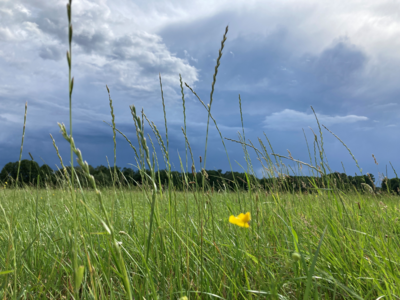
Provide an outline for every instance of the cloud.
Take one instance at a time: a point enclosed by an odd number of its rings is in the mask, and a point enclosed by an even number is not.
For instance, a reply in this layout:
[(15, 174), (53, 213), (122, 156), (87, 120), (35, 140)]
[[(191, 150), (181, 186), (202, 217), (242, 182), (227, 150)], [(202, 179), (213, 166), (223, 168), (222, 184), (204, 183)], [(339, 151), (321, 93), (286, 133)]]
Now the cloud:
[(185, 57), (189, 58), (190, 59), (195, 62), (198, 62), (198, 59), (193, 58), (188, 52), (189, 51), (184, 50), (184, 53)]
[(6, 41), (8, 40), (12, 40), (14, 39), (14, 35), (8, 27), (0, 27), (0, 40)]
[(385, 109), (390, 108), (392, 109), (397, 107), (398, 105), (398, 103), (396, 103), (390, 102), (392, 103), (377, 104), (373, 104), (369, 106), (373, 108), (374, 109)]
[[(133, 96), (139, 102), (153, 103), (160, 98), (160, 83), (157, 76), (161, 73), (166, 103), (173, 102), (180, 97), (176, 89), (179, 85), (179, 72), (185, 81), (193, 85), (198, 79), (198, 70), (189, 63), (196, 60), (191, 56), (190, 62), (184, 57), (178, 57), (168, 49), (159, 35), (139, 28), (131, 17), (121, 15), (118, 11), (120, 7), (111, 9), (111, 5), (101, 0), (73, 2), (73, 22), (74, 30), (72, 50), (72, 66), (75, 79), (74, 97), (78, 96), (83, 85), (89, 96), (83, 101), (77, 101), (74, 107), (78, 110), (88, 106), (93, 110), (99, 109), (97, 97), (93, 97), (101, 87), (105, 97), (105, 84), (109, 85), (113, 95), (121, 94), (130, 98), (124, 97), (125, 108), (131, 105)], [(31, 105), (43, 100), (67, 107), (67, 103), (61, 100), (68, 74), (65, 53), (68, 48), (67, 41), (67, 19), (64, 1), (26, 0), (5, 1), (0, 10), (0, 67), (3, 71), (0, 75), (1, 88), (0, 95), (0, 108), (13, 99), (14, 103), (19, 102), (22, 106), (28, 96)], [(54, 105), (43, 107), (43, 111), (50, 115), (54, 115)]]
[(325, 86), (338, 86), (348, 84), (352, 77), (352, 76), (361, 71), (362, 71), (367, 61), (366, 55), (358, 48), (354, 45), (345, 40), (344, 41), (340, 41), (325, 50), (316, 58), (311, 58), (312, 62), (312, 68), (316, 79)]
[[(299, 129), (314, 125), (316, 121), (314, 114), (311, 113), (309, 114), (289, 109), (284, 109), (283, 111), (274, 113), (269, 116), (267, 116), (263, 122), (265, 128), (279, 130), (299, 130)], [(361, 121), (366, 121), (369, 119), (364, 116), (349, 115), (343, 116), (332, 116), (320, 114), (316, 114), (320, 123), (327, 126), (331, 126), (337, 124), (348, 124), (355, 123)]]
[(60, 60), (63, 56), (60, 48), (56, 46), (48, 45), (50, 46), (42, 46), (39, 51), (39, 56), (44, 59), (54, 60), (56, 61)]
[[(217, 2), (209, 0), (132, 1), (82, 0), (73, 2), (73, 16), (72, 74), (75, 78), (73, 97), (73, 118), (77, 144), (82, 145), (82, 151), (91, 155), (94, 165), (113, 153), (112, 132), (101, 122), (110, 118), (106, 85), (110, 86), (117, 126), (131, 133), (134, 129), (129, 109), (133, 103), (140, 112), (142, 106), (149, 118), (162, 128), (164, 123), (158, 74), (161, 73), (163, 94), (166, 104), (171, 151), (185, 145), (180, 128), (183, 124), (179, 73), (206, 103), (209, 98), (215, 64), (225, 27), (230, 24), (215, 87), (212, 113), (220, 126), (222, 133), (232, 138), (241, 126), (237, 95), (241, 94), (244, 123), (246, 128), (246, 139), (255, 140), (261, 125), (267, 128), (279, 129), (270, 138), (280, 145), (283, 139), (295, 143), (295, 132), (288, 131), (316, 124), (313, 114), (303, 109), (311, 104), (327, 115), (318, 115), (322, 124), (329, 126), (335, 125), (339, 135), (351, 142), (374, 141), (374, 147), (380, 145), (385, 152), (399, 147), (386, 147), (390, 130), (370, 130), (396, 124), (400, 106), (396, 105), (400, 95), (398, 82), (400, 66), (400, 53), (391, 50), (399, 47), (400, 21), (396, 16), (397, 8), (392, 0), (365, 0), (362, 8), (357, 2), (339, 0), (327, 5), (323, 1), (311, 0), (266, 1), (222, 0)], [(0, 151), (19, 153), (24, 103), (28, 100), (26, 148), (44, 157), (54, 152), (47, 133), (52, 132), (58, 141), (56, 121), (68, 123), (68, 70), (65, 55), (67, 48), (67, 18), (64, 0), (0, 0), (0, 113), (0, 127), (8, 128), (0, 133)], [(189, 138), (195, 155), (201, 155), (204, 150), (206, 112), (194, 95), (184, 87)], [(219, 135), (210, 123), (210, 147), (221, 147)], [(340, 133), (340, 124), (356, 124), (358, 140), (346, 131)], [(132, 157), (120, 150), (119, 162), (131, 161)], [(210, 159), (218, 166), (223, 160), (216, 151)], [(10, 156), (3, 155), (0, 159), (0, 167)], [(359, 122), (371, 119), (380, 123)], [(284, 137), (279, 130), (288, 130)]]

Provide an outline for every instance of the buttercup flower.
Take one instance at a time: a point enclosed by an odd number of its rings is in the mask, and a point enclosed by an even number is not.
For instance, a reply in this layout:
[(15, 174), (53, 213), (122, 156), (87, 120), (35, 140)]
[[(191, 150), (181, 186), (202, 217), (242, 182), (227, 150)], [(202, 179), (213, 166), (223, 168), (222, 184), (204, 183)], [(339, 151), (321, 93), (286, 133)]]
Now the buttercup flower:
[(251, 219), (250, 212), (245, 213), (247, 214), (240, 213), (236, 218), (233, 214), (229, 218), (229, 222), (238, 226), (247, 228), (250, 227), (249, 223)]

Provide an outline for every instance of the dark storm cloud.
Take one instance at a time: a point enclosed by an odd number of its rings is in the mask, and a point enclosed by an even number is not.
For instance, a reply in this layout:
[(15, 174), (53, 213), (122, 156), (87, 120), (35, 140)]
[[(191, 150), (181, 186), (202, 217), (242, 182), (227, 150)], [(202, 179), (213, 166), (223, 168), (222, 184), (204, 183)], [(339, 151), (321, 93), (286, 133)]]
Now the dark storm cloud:
[(91, 33), (87, 31), (83, 31), (78, 34), (74, 34), (74, 42), (80, 46), (81, 46), (83, 50), (87, 52), (98, 51), (103, 47), (105, 42), (107, 38), (106, 34), (103, 33), (98, 31), (94, 33)]
[(319, 78), (320, 82), (323, 83), (329, 87), (335, 86), (339, 86), (344, 84), (348, 84), (351, 77), (362, 70), (367, 61), (367, 57), (361, 50), (356, 47), (345, 42), (338, 42), (336, 45), (323, 51), (316, 61), (315, 64), (316, 78)]
[[(399, 91), (394, 90), (391, 97), (377, 98), (371, 95), (370, 86), (376, 86), (374, 93), (383, 95), (388, 93), (382, 86), (386, 85), (387, 80), (372, 72), (368, 66), (370, 59), (367, 48), (354, 44), (351, 38), (335, 36), (318, 51), (307, 50), (300, 51), (292, 38), (293, 27), (282, 23), (272, 27), (266, 35), (260, 34), (245, 35), (237, 34), (231, 37), (230, 33), (234, 30), (234, 25), (230, 25), (230, 31), (218, 75), (213, 107), (215, 118), (233, 126), (238, 125), (240, 118), (238, 114), (238, 92), (242, 97), (244, 120), (248, 137), (255, 142), (262, 133), (260, 123), (267, 126), (267, 133), (279, 153), (285, 154), (286, 148), (299, 149), (298, 145), (304, 143), (301, 128), (311, 126), (314, 130), (318, 130), (315, 118), (309, 106), (313, 104), (322, 123), (334, 129), (369, 166), (370, 161), (361, 149), (357, 149), (362, 142), (363, 131), (375, 136), (387, 126), (376, 126), (372, 118), (381, 118), (383, 114), (373, 110), (366, 110), (366, 106), (380, 101), (385, 108), (385, 102), (391, 103), (400, 95)], [(200, 95), (206, 95), (209, 90), (217, 51), (219, 45), (214, 41), (214, 52), (209, 46), (204, 56), (204, 48), (197, 49), (194, 41), (188, 38), (191, 34), (196, 37), (196, 43), (205, 44), (211, 34), (216, 40), (221, 40), (222, 30), (218, 34), (205, 30), (208, 25), (222, 29), (227, 22), (234, 23), (235, 13), (230, 14), (229, 19), (222, 13), (207, 19), (207, 22), (166, 27), (160, 34), (173, 51), (188, 49), (191, 55), (199, 58), (199, 65), (202, 70), (208, 69), (208, 74), (200, 73), (197, 91)], [(328, 151), (330, 156), (335, 156), (338, 141), (328, 136)], [(296, 135), (286, 132), (285, 147), (282, 143), (281, 130), (299, 132)], [(242, 156), (240, 147), (234, 151), (237, 157)], [(345, 150), (342, 159), (352, 165), (351, 158), (348, 162)], [(301, 152), (296, 152), (297, 157), (307, 160), (307, 155), (303, 157)], [(232, 133), (224, 132), (228, 137), (235, 138)], [(384, 72), (382, 66), (377, 65), (376, 68)], [(176, 37), (187, 36), (181, 41)], [(375, 149), (370, 146), (371, 151), (383, 151)], [(399, 109), (391, 104), (391, 109)]]

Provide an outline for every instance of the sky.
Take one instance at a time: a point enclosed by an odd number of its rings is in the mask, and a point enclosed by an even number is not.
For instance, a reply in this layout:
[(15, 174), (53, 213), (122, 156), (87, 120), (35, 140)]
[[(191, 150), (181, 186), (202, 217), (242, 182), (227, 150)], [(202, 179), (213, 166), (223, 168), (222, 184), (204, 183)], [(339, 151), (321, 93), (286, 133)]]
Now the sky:
[[(216, 62), (226, 26), (229, 28), (216, 80), (211, 111), (223, 136), (237, 140), (242, 128), (239, 101), (240, 94), (246, 141), (251, 141), (259, 149), (258, 137), (267, 145), (266, 135), (275, 153), (288, 156), (287, 149), (295, 159), (310, 163), (307, 143), (314, 158), (313, 131), (319, 136), (318, 127), (311, 105), (315, 111), (320, 122), (339, 137), (349, 148), (365, 174), (395, 176), (389, 162), (400, 172), (399, 140), (400, 90), (400, 7), (397, 1), (344, 1), (298, 0), (276, 1), (226, 0), (214, 1), (182, 1), (74, 0), (72, 4), (72, 20), (74, 31), (72, 46), (72, 74), (75, 78), (72, 102), (73, 134), (76, 144), (89, 164), (93, 166), (114, 164), (112, 129), (102, 121), (111, 122), (111, 116), (106, 84), (109, 88), (114, 108), (116, 126), (137, 146), (135, 128), (129, 106), (133, 105), (157, 125), (165, 140), (165, 128), (159, 74), (161, 78), (166, 111), (170, 154), (173, 170), (180, 170), (179, 156), (185, 161), (185, 142), (181, 129), (184, 124), (179, 74), (207, 105), (210, 101), (210, 94)], [(68, 72), (66, 53), (68, 47), (66, 1), (28, 0), (0, 0), (0, 169), (8, 162), (19, 161), (25, 102), (29, 102), (22, 159), (29, 159), (28, 151), (39, 164), (45, 163), (55, 169), (60, 164), (49, 134), (53, 135), (65, 163), (70, 164), (69, 146), (61, 135), (57, 122), (69, 125)], [(207, 125), (207, 110), (184, 84), (187, 134), (195, 160), (196, 168), (200, 169), (199, 156), (204, 156)], [(342, 143), (322, 127), (324, 150), (332, 171), (343, 172), (342, 162), (348, 175), (361, 174), (352, 157)], [(209, 130), (206, 169), (229, 171), (230, 165), (218, 132), (211, 121)], [(133, 150), (122, 136), (117, 135), (117, 165), (123, 168), (136, 164)], [(247, 170), (242, 145), (224, 140), (233, 170)], [(258, 176), (262, 176), (263, 168), (254, 151), (250, 151), (253, 168)], [(165, 169), (161, 153), (157, 150), (160, 168)], [(145, 123), (145, 134), (151, 133), (150, 127)], [(283, 159), (285, 164), (291, 165), (291, 161)], [(373, 153), (379, 165), (374, 164)], [(151, 135), (157, 149), (156, 138)]]

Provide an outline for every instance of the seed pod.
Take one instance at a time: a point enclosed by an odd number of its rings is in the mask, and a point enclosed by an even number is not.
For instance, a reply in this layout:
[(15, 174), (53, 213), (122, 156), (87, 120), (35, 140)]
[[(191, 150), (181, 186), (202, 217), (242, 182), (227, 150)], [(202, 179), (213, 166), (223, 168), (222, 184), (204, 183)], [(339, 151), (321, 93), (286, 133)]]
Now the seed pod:
[(297, 262), (298, 261), (300, 260), (301, 256), (298, 252), (293, 252), (292, 255), (291, 254), (293, 260)]

